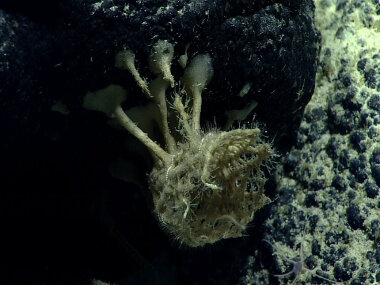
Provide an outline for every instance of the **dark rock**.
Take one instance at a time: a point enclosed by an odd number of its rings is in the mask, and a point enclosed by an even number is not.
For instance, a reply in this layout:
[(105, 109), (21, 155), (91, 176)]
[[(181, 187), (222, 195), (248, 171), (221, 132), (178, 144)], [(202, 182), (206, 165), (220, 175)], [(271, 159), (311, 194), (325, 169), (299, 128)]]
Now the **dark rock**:
[(354, 148), (356, 150), (360, 153), (364, 152), (366, 149), (365, 141), (366, 137), (364, 133), (362, 131), (354, 130), (350, 135), (350, 141)]
[(380, 111), (380, 95), (378, 94), (373, 94), (370, 98), (367, 103), (368, 107), (376, 111)]
[(344, 178), (341, 177), (336, 175), (333, 179), (332, 184), (332, 186), (340, 192), (344, 192), (346, 190), (347, 186), (346, 182), (345, 182)]
[(283, 165), (285, 174), (288, 174), (296, 169), (297, 166), (300, 162), (301, 156), (301, 152), (298, 150), (293, 150), (285, 157)]
[(371, 183), (367, 182), (366, 184), (365, 182), (364, 188), (366, 192), (368, 198), (375, 198), (379, 193), (379, 187)]
[(358, 206), (354, 205), (350, 205), (347, 210), (347, 220), (350, 226), (355, 230), (361, 228), (363, 228), (364, 219), (361, 214), (360, 212), (360, 208)]
[(358, 156), (360, 157), (356, 159), (352, 159), (349, 164), (349, 168), (351, 173), (355, 176), (359, 183), (363, 183), (367, 178), (368, 177), (366, 168), (366, 164), (367, 162), (365, 158)]

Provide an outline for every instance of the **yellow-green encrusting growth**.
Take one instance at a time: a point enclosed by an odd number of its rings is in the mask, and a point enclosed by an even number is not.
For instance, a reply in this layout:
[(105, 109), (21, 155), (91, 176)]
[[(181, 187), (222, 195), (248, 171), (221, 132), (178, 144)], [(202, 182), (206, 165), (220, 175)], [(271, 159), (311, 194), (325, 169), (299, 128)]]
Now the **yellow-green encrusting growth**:
[[(269, 199), (264, 194), (265, 177), (262, 168), (273, 154), (271, 145), (263, 141), (258, 128), (236, 129), (228, 131), (211, 130), (206, 132), (201, 129), (200, 124), (202, 93), (213, 76), (211, 57), (207, 54), (201, 54), (194, 57), (186, 68), (182, 81), (184, 89), (175, 95), (170, 110), (168, 110), (166, 94), (167, 88), (176, 84), (170, 68), (174, 52), (173, 46), (168, 41), (159, 41), (153, 46), (150, 58), (150, 68), (157, 76), (149, 85), (142, 79), (134, 65), (134, 53), (130, 50), (120, 52), (116, 57), (116, 66), (131, 73), (144, 93), (151, 97), (160, 110), (161, 118), (159, 124), (166, 145), (161, 146), (150, 138), (127, 116), (120, 105), (120, 94), (117, 98), (112, 116), (129, 132), (141, 141), (151, 152), (155, 162), (149, 177), (149, 184), (154, 204), (154, 212), (165, 229), (181, 243), (193, 247), (201, 246), (224, 239), (242, 236), (248, 224), (256, 211), (268, 203)], [(168, 123), (168, 112), (176, 113), (179, 128), (178, 133), (174, 136)], [(192, 109), (184, 104), (185, 96), (192, 102)]]

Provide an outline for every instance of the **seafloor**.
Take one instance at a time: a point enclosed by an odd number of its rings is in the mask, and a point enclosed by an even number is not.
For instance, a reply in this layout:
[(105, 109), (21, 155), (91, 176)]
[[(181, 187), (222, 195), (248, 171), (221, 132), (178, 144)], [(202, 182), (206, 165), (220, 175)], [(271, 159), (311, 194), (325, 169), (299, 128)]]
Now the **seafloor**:
[[(315, 23), (322, 36), (315, 91), (305, 110), (295, 142), (285, 154), (279, 154), (276, 168), (267, 183), (272, 201), (256, 214), (244, 238), (225, 240), (214, 245), (200, 249), (181, 248), (166, 235), (152, 216), (142, 193), (109, 175), (105, 156), (116, 151), (109, 146), (124, 146), (120, 134), (110, 128), (105, 119), (82, 109), (65, 110), (65, 105), (55, 104), (52, 112), (40, 121), (31, 119), (26, 111), (39, 113), (39, 102), (54, 101), (49, 96), (56, 92), (79, 102), (84, 93), (99, 83), (94, 81), (91, 88), (85, 84), (93, 77), (99, 80), (100, 69), (107, 85), (114, 72), (112, 64), (102, 65), (106, 57), (114, 59), (114, 52), (100, 46), (114, 45), (112, 40), (96, 37), (97, 30), (88, 31), (88, 35), (75, 34), (77, 26), (72, 27), (74, 42), (67, 42), (68, 52), (58, 43), (54, 52), (69, 56), (68, 66), (61, 63), (61, 57), (54, 65), (53, 82), (47, 82), (52, 89), (30, 90), (28, 86), (39, 86), (33, 78), (45, 64), (39, 58), (47, 58), (49, 67), (51, 58), (45, 52), (54, 45), (41, 27), (53, 34), (60, 33), (43, 25), (26, 22), (27, 17), (16, 17), (19, 21), (12, 22), (10, 32), (18, 40), (29, 45), (32, 51), (22, 50), (23, 57), (16, 56), (1, 66), (0, 73), (23, 65), (24, 58), (35, 58), (26, 65), (33, 67), (31, 74), (19, 70), (6, 76), (23, 86), (14, 93), (1, 94), (6, 107), (2, 111), (9, 118), (36, 126), (29, 131), (39, 136), (52, 138), (48, 143), (34, 147), (33, 140), (16, 128), (9, 127), (11, 133), (20, 133), (21, 140), (10, 149), (21, 149), (6, 155), (11, 157), (3, 163), (2, 187), (8, 183), (10, 192), (0, 191), (2, 217), (9, 219), (10, 228), (1, 220), (1, 237), (8, 239), (2, 245), (0, 254), (4, 263), (0, 270), (0, 284), (89, 284), (91, 279), (93, 284), (199, 285), (308, 284), (380, 284), (380, 0), (316, 0)], [(93, 27), (104, 26), (104, 33), (110, 26), (113, 9), (117, 16), (125, 2), (100, 1), (94, 6), (103, 17), (95, 18)], [(98, 69), (92, 68), (93, 58), (89, 56), (87, 70), (78, 63), (88, 61), (80, 56), (72, 59), (71, 55), (85, 48), (81, 45), (84, 41), (98, 45), (101, 55), (95, 62)], [(276, 2), (236, 0), (230, 5), (263, 4)], [(55, 84), (56, 77), (69, 81), (62, 89), (75, 90), (81, 95), (61, 90), (61, 84)], [(36, 31), (29, 34), (31, 42), (12, 31)], [(136, 1), (146, 7), (159, 5), (153, 1)], [(0, 20), (1, 24), (7, 28), (13, 15)], [(144, 158), (132, 156), (133, 163), (144, 164)], [(71, 1), (72, 7), (80, 6), (80, 2)], [(70, 30), (71, 23), (65, 23), (64, 30)], [(106, 2), (108, 8), (104, 12), (100, 7)], [(13, 44), (13, 36), (3, 42)], [(75, 78), (68, 76), (73, 70), (77, 72)], [(138, 177), (145, 181), (146, 177), (142, 171)], [(289, 89), (282, 94), (294, 95)], [(2, 44), (1, 50), (8, 48), (7, 44)], [(203, 0), (193, 2), (201, 6)], [(112, 39), (113, 34), (111, 30), (107, 36)], [(9, 120), (3, 124), (13, 126)], [(18, 54), (14, 47), (11, 54)], [(219, 108), (219, 115), (226, 111)], [(82, 91), (76, 90), (75, 83)], [(39, 186), (43, 191), (35, 191)]]
[[(297, 276), (297, 284), (380, 284), (380, 73), (380, 1), (366, 1), (316, 0), (316, 25), (322, 36), (322, 46), (314, 96), (306, 108), (298, 134), (297, 142), (279, 165), (276, 174), (278, 199), (273, 202), (270, 218), (266, 222), (267, 227), (266, 238), (271, 244), (269, 252), (273, 252), (280, 271), (268, 272), (268, 268), (254, 269), (247, 265), (247, 274), (243, 279), (243, 284), (268, 284), (268, 274), (279, 274), (289, 272), (292, 268), (287, 259), (298, 261), (300, 257), (299, 247), (302, 243), (304, 266), (320, 270), (316, 273), (330, 280), (329, 282), (315, 276), (315, 270), (305, 270)], [(285, 278), (278, 278), (279, 284), (291, 284), (295, 277), (293, 274)], [(255, 255), (246, 262), (255, 266)]]

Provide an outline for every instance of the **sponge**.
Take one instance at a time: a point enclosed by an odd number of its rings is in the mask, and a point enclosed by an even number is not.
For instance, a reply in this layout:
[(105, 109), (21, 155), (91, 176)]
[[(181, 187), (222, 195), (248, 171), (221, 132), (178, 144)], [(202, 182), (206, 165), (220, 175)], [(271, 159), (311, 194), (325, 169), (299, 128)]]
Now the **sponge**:
[[(167, 108), (167, 98), (165, 94), (169, 83), (172, 88), (176, 83), (170, 69), (174, 51), (173, 46), (166, 41), (158, 41), (153, 47), (149, 58), (150, 68), (158, 76), (147, 86), (150, 95), (159, 108), (161, 117), (160, 126), (164, 141), (163, 146), (156, 142), (139, 128), (118, 105), (112, 114), (124, 128), (142, 142), (150, 151), (154, 160), (154, 166), (149, 176), (149, 186), (154, 204), (154, 212), (163, 227), (182, 244), (192, 247), (196, 247), (214, 243), (223, 239), (243, 236), (248, 223), (252, 220), (255, 212), (271, 201), (264, 194), (265, 177), (263, 167), (267, 167), (274, 152), (270, 144), (263, 140), (260, 129), (256, 127), (223, 131), (216, 129), (205, 131), (201, 129), (200, 122), (202, 95), (212, 78), (214, 72), (210, 55), (202, 54), (195, 56), (185, 69), (183, 78), (185, 89), (175, 93), (171, 109)], [(144, 93), (148, 93), (134, 65), (134, 55), (131, 51), (126, 54), (129, 60), (121, 67), (131, 72)], [(175, 132), (170, 128), (168, 122), (168, 114), (171, 110), (179, 121)], [(185, 95), (192, 99), (192, 108), (183, 103)], [(97, 108), (109, 113), (110, 107)], [(178, 134), (173, 137), (172, 132)]]

